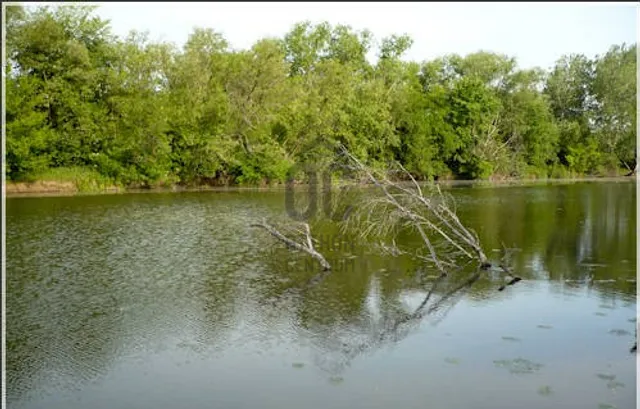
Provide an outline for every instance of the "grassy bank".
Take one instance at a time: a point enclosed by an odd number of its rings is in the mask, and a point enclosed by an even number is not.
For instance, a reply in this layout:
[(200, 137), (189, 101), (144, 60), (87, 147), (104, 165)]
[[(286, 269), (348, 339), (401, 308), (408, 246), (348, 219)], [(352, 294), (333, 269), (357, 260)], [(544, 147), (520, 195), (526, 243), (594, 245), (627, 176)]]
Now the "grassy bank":
[[(100, 174), (93, 169), (81, 168), (55, 168), (20, 181), (7, 181), (6, 190), (7, 197), (18, 196), (39, 196), (89, 194), (102, 194), (136, 192), (164, 192), (171, 191), (175, 192), (196, 191), (247, 191), (284, 189), (285, 183), (263, 183), (256, 185), (229, 184), (222, 186), (218, 184), (184, 185), (179, 184), (150, 186), (125, 186)], [(626, 176), (621, 172), (617, 174), (611, 174), (603, 176), (594, 176), (571, 174), (552, 178), (546, 177), (527, 177), (521, 178), (493, 177), (487, 180), (464, 180), (450, 179), (437, 181), (439, 184), (447, 186), (472, 186), (481, 187), (560, 183), (626, 181), (635, 180), (635, 176)], [(300, 183), (301, 188), (305, 184)]]
[(77, 167), (72, 168), (53, 168), (41, 173), (32, 175), (20, 181), (7, 181), (6, 188), (7, 195), (20, 194), (65, 194), (115, 192), (124, 190), (122, 186), (92, 169)]

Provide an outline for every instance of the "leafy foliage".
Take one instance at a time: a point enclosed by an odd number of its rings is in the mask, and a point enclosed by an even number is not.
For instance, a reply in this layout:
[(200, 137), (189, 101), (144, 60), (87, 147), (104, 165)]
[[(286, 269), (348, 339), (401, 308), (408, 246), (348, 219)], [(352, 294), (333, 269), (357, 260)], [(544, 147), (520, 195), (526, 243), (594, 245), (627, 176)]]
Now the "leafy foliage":
[[(263, 38), (247, 50), (233, 50), (222, 35), (210, 29), (195, 28), (182, 50), (163, 42), (151, 42), (146, 34), (134, 32), (122, 39), (112, 35), (108, 22), (95, 16), (93, 6), (7, 7), (7, 145), (7, 175), (10, 180), (28, 180), (65, 174), (64, 168), (124, 185), (153, 186), (161, 184), (255, 184), (283, 182), (293, 163), (329, 163), (339, 142), (357, 157), (379, 168), (397, 159), (416, 179), (553, 176), (571, 174), (595, 174), (636, 166), (635, 133), (636, 46), (614, 45), (605, 55), (591, 60), (582, 55), (564, 55), (550, 72), (519, 69), (513, 57), (482, 51), (464, 56), (452, 55), (419, 64), (402, 60), (413, 40), (404, 34), (382, 38), (376, 51), (372, 33), (341, 25), (298, 23), (282, 38)], [(374, 50), (378, 58), (374, 64), (368, 60)]]

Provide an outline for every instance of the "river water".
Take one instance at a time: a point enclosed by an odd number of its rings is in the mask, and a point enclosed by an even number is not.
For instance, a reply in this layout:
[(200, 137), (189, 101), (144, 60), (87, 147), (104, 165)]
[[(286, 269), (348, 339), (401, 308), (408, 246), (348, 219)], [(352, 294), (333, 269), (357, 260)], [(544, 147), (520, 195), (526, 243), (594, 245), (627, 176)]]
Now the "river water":
[(408, 408), (634, 408), (636, 400), (636, 356), (628, 351), (634, 342), (636, 306), (636, 185), (632, 181), (508, 187), (460, 187), (452, 189), (461, 219), (476, 230), (488, 255), (497, 257), (502, 244), (516, 249), (511, 265), (524, 280), (499, 292), (500, 278), (488, 273), (470, 287), (455, 291), (460, 281), (453, 277), (441, 286), (422, 314), (410, 315), (421, 304), (431, 285), (433, 271), (415, 277), (425, 268), (414, 258), (384, 256), (354, 236), (343, 234), (330, 223), (311, 224), (319, 247), (334, 267), (331, 273), (319, 276), (319, 267), (306, 255), (289, 252), (263, 230), (249, 226), (262, 218), (285, 215), (284, 192), (194, 192), (7, 199), (7, 354), (6, 379), (8, 408), (92, 408)]

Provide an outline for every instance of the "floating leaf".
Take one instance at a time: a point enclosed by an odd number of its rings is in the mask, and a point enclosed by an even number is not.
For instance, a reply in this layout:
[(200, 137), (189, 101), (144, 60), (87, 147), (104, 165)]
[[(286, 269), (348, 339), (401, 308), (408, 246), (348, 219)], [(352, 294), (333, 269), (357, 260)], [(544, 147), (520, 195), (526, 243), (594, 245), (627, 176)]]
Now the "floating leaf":
[(594, 315), (599, 316), (607, 316), (607, 314), (602, 312), (595, 312)]
[(602, 380), (613, 381), (616, 377), (616, 375), (611, 374), (607, 374), (599, 373), (595, 375)]
[(610, 380), (607, 384), (607, 388), (610, 390), (614, 390), (625, 387), (625, 384), (621, 382), (614, 380)]
[(617, 407), (615, 405), (603, 403), (601, 403), (598, 405), (598, 409), (617, 409)]
[(541, 329), (551, 329), (554, 327), (550, 325), (541, 324), (541, 325), (536, 326)]
[(340, 384), (344, 381), (344, 378), (340, 376), (333, 376), (329, 378), (329, 380), (330, 382), (335, 385)]
[(613, 329), (609, 331), (609, 333), (618, 336), (626, 336), (632, 334), (628, 331), (623, 329)]
[(540, 386), (542, 387), (538, 388), (538, 394), (542, 395), (543, 396), (548, 396), (552, 394), (553, 394), (553, 392), (550, 386), (544, 385), (546, 386)]
[(304, 367), (304, 363), (303, 363), (295, 362), (297, 363), (293, 363), (292, 366), (294, 368), (298, 368), (296, 369), (302, 368)]
[(445, 362), (452, 364), (459, 364), (459, 360), (457, 358), (447, 357), (446, 359), (445, 357)]
[(532, 373), (541, 369), (543, 365), (521, 358), (510, 360), (495, 360), (494, 364), (499, 367), (504, 367), (508, 369), (510, 373), (515, 374), (523, 374)]
[(506, 341), (516, 342), (520, 342), (521, 340), (519, 338), (508, 336), (502, 336), (502, 339)]

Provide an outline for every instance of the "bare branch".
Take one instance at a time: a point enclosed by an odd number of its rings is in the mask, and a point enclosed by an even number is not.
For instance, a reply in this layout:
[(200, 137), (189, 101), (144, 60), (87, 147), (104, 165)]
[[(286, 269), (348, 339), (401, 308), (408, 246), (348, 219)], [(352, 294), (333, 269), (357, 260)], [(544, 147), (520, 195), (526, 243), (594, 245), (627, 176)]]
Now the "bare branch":
[(308, 249), (313, 250), (314, 250), (309, 225), (306, 223), (304, 223), (306, 239), (307, 239), (307, 245)]
[(410, 228), (417, 231), (429, 252), (428, 260), (434, 264), (442, 274), (446, 274), (445, 266), (456, 265), (452, 260), (456, 257), (463, 256), (471, 260), (476, 259), (485, 270), (491, 266), (480, 244), (477, 234), (462, 224), (455, 212), (455, 201), (443, 194), (438, 185), (431, 189), (431, 193), (426, 192), (411, 174), (401, 164), (397, 164), (398, 171), (411, 181), (412, 185), (408, 187), (390, 180), (384, 176), (376, 177), (374, 171), (363, 164), (343, 147), (340, 152), (380, 190), (385, 195), (381, 198), (369, 199), (360, 208), (360, 214), (365, 214), (364, 220), (360, 219), (366, 225), (359, 230), (363, 237), (375, 232), (385, 234), (396, 228)]
[(281, 233), (274, 227), (264, 221), (260, 223), (252, 224), (251, 227), (260, 227), (268, 231), (272, 235), (284, 243), (290, 248), (307, 253), (314, 258), (320, 263), (324, 270), (330, 270), (331, 266), (326, 260), (323, 255), (316, 251), (313, 246), (310, 231), (308, 224), (304, 224), (305, 227), (307, 244), (306, 246), (298, 243), (287, 237)]
[(417, 224), (418, 216), (400, 203), (388, 190), (387, 185), (395, 185), (385, 179), (382, 182), (375, 178), (370, 170), (363, 165), (359, 160), (352, 155), (342, 146), (342, 152), (358, 166), (369, 178), (377, 187), (381, 188), (385, 195), (388, 199), (390, 204), (396, 207), (403, 215), (414, 223), (414, 226), (418, 231), (422, 239), (426, 245), (430, 253), (432, 260), (440, 272), (444, 275), (446, 275), (446, 271), (438, 257), (431, 241), (425, 232), (420, 223)]
[(423, 197), (423, 194), (421, 189), (419, 185), (410, 172), (407, 171), (402, 165), (398, 163), (398, 166), (410, 177), (416, 188), (420, 197)]

